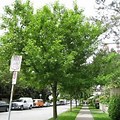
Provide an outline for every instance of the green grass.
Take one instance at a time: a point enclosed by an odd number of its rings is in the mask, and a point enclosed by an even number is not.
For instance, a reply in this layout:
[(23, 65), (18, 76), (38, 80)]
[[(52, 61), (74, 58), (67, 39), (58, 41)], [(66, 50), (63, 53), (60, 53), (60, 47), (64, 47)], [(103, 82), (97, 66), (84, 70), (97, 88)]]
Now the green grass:
[[(58, 114), (58, 120), (75, 120), (75, 119), (81, 108), (79, 105), (77, 108), (73, 108), (72, 111), (67, 111), (63, 113), (62, 112), (59, 116)], [(52, 118), (49, 120), (54, 120)]]
[(93, 107), (89, 107), (90, 110), (93, 116), (94, 120), (111, 120), (109, 116), (107, 116), (109, 115), (105, 113), (98, 109), (96, 109)]

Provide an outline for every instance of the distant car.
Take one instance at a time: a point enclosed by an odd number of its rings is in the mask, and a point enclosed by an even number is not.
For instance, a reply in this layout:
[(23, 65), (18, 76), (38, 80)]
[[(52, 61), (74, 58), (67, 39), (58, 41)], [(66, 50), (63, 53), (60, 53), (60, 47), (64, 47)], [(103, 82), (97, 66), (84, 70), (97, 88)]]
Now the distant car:
[(9, 108), (9, 104), (8, 103), (4, 101), (0, 101), (0, 111), (3, 112), (8, 112)]
[(33, 106), (36, 107), (43, 107), (44, 103), (42, 99), (33, 99)]
[(65, 105), (67, 103), (64, 101), (59, 101), (60, 105)]
[(56, 104), (59, 105), (60, 105), (60, 101), (57, 101)]
[(60, 105), (65, 105), (66, 104), (66, 100), (64, 99), (60, 99), (59, 102)]
[(18, 99), (13, 101), (12, 104), (12, 109), (22, 109), (20, 110), (27, 109), (32, 109), (33, 105), (33, 99), (29, 97), (22, 97)]
[(50, 104), (49, 102), (45, 102), (43, 106), (47, 107), (51, 105)]
[(51, 101), (50, 106), (53, 106), (53, 102), (52, 103)]

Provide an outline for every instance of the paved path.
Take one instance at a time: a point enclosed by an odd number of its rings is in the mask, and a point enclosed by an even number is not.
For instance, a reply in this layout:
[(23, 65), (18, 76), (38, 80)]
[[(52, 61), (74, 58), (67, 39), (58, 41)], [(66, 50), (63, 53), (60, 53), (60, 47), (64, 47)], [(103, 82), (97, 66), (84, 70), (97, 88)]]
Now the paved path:
[(92, 115), (88, 107), (89, 106), (86, 106), (84, 105), (77, 116), (75, 120), (94, 120)]

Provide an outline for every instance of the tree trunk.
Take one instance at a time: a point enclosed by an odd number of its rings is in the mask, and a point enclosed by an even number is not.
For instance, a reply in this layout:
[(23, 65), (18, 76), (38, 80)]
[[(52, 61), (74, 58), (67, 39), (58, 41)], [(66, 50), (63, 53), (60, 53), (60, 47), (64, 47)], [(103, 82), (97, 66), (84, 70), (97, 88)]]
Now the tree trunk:
[(76, 106), (77, 109), (77, 99), (75, 100)]
[(53, 120), (57, 120), (57, 107), (56, 103), (57, 99), (57, 84), (56, 80), (53, 84), (52, 88), (53, 100)]
[(72, 111), (72, 97), (70, 97), (70, 111)]

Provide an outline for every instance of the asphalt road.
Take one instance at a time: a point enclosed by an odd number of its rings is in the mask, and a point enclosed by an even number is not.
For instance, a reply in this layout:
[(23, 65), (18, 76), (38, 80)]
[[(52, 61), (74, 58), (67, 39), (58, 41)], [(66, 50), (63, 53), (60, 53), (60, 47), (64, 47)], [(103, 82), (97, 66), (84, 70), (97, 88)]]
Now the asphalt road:
[[(19, 110), (11, 111), (11, 115), (10, 119), (11, 118), (10, 120), (47, 120), (53, 116), (53, 110), (52, 106), (50, 107), (36, 108), (31, 109), (33, 110), (22, 110), (24, 111)], [(62, 112), (66, 111), (71, 107), (68, 105), (65, 105), (61, 106), (57, 106), (58, 114), (62, 113)], [(8, 120), (8, 112), (0, 112), (0, 120)]]

